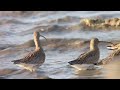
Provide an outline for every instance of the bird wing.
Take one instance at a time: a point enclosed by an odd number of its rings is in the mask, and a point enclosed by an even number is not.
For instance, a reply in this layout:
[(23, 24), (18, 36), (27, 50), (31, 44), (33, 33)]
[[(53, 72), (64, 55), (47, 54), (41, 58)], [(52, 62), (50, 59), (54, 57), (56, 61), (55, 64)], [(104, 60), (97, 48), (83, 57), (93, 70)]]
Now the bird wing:
[(112, 55), (113, 57), (118, 56), (120, 55), (120, 49), (116, 49), (118, 50), (113, 51)]
[(120, 49), (116, 50), (111, 53), (105, 58), (101, 60), (101, 61), (96, 64), (98, 65), (103, 65), (108, 63), (113, 60), (113, 58), (120, 55), (120, 50), (118, 50)]
[(90, 63), (93, 58), (95, 55), (96, 54), (92, 51), (87, 51), (89, 52), (82, 54), (84, 55), (79, 56), (78, 60), (81, 64), (86, 63)]
[(95, 55), (95, 53), (91, 51), (89, 51), (87, 52), (82, 54), (76, 59), (72, 61), (68, 62), (68, 63), (73, 65), (74, 64), (86, 64), (90, 63), (93, 58)]
[(37, 59), (37, 55), (38, 56), (40, 52), (35, 51), (31, 53), (30, 53), (25, 57), (23, 59), (15, 60), (11, 61), (15, 63), (13, 64), (26, 63), (27, 63), (35, 59), (36, 57)]

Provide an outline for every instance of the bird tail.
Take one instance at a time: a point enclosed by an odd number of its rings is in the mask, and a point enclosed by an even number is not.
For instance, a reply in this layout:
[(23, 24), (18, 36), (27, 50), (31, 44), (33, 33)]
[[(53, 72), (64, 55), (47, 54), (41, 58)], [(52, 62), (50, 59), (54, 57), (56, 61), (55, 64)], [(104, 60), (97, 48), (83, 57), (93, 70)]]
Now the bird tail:
[(10, 62), (14, 62), (14, 64), (19, 64), (21, 60), (22, 59), (18, 60), (14, 60)]
[(67, 62), (71, 65), (72, 63), (72, 61)]
[(76, 60), (78, 59), (74, 60), (67, 62), (71, 65), (78, 64), (78, 60)]

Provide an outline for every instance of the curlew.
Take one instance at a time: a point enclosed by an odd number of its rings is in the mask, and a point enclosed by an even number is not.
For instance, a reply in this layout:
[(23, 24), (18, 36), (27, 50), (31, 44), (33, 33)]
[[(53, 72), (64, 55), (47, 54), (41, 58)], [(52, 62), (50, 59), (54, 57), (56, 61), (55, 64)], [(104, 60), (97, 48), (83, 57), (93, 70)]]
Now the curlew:
[[(72, 61), (68, 62), (71, 66), (77, 69), (81, 70), (83, 64), (84, 66), (85, 64), (86, 69), (89, 68), (87, 69), (91, 68), (91, 69), (95, 67), (93, 67), (95, 63), (96, 64), (98, 61), (100, 56), (100, 52), (98, 46), (99, 40), (97, 38), (93, 38), (92, 40), (91, 38), (90, 45), (90, 50), (89, 51), (82, 54), (76, 59)], [(86, 66), (86, 65), (91, 65), (87, 67)]]
[(106, 58), (102, 59), (101, 61), (96, 64), (97, 65), (105, 65), (111, 62), (111, 61), (115, 61), (115, 59), (120, 58), (119, 55), (120, 57), (120, 49), (116, 49), (118, 50), (115, 50), (109, 54)]
[(104, 65), (109, 63), (116, 58), (120, 56), (120, 43), (116, 43), (116, 44), (111, 43), (111, 44), (107, 46), (108, 51), (109, 50), (113, 50), (107, 57), (103, 59), (99, 62), (98, 61), (97, 65)]
[(34, 42), (36, 47), (34, 51), (33, 52), (28, 54), (28, 55), (21, 59), (17, 60), (15, 60), (11, 61), (15, 63), (13, 64), (19, 65), (17, 66), (23, 67), (23, 68), (28, 70), (32, 72), (36, 71), (39, 67), (40, 66), (45, 62), (45, 54), (40, 42), (39, 37), (41, 36), (45, 38), (46, 39), (45, 37), (39, 34), (40, 33), (35, 31), (34, 34)]
[(107, 46), (107, 49), (111, 50), (115, 50), (120, 49), (120, 43), (115, 44), (111, 43), (111, 44)]

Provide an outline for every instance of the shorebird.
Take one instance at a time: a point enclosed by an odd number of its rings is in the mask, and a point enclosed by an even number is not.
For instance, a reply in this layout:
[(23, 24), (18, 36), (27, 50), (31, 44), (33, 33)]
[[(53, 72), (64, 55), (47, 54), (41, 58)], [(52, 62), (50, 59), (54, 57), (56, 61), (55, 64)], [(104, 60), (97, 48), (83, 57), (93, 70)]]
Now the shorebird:
[(106, 58), (102, 59), (101, 61), (96, 64), (97, 65), (104, 65), (109, 63), (117, 57), (118, 58), (120, 58), (119, 55), (120, 57), (120, 49), (116, 49), (118, 50), (115, 50), (109, 54)]
[(107, 57), (103, 59), (99, 62), (98, 61), (97, 65), (104, 65), (109, 63), (114, 59), (116, 59), (114, 58), (120, 56), (120, 43), (115, 44), (111, 43), (111, 44), (107, 46), (108, 51), (109, 50), (113, 50)]
[[(93, 38), (92, 40), (91, 38), (90, 45), (90, 50), (89, 51), (82, 54), (76, 59), (72, 61), (68, 62), (71, 66), (80, 70), (81, 70), (81, 65), (85, 64), (86, 65), (91, 65), (91, 63), (93, 68), (93, 65), (97, 63), (99, 59), (100, 55), (100, 52), (98, 46), (99, 40), (97, 38)], [(89, 66), (88, 68), (90, 68)]]
[(115, 44), (111, 43), (111, 45), (109, 45), (108, 44), (107, 49), (111, 50), (115, 50), (120, 49), (120, 43)]
[(23, 67), (23, 68), (28, 70), (32, 72), (36, 71), (39, 67), (40, 66), (45, 62), (45, 54), (40, 42), (39, 39), (40, 36), (44, 37), (46, 39), (45, 37), (39, 34), (40, 33), (35, 31), (34, 34), (34, 39), (35, 47), (36, 45), (35, 51), (34, 51), (31, 53), (30, 53), (25, 57), (21, 59), (17, 60), (15, 60), (11, 61), (15, 63), (13, 64), (19, 65), (17, 66)]

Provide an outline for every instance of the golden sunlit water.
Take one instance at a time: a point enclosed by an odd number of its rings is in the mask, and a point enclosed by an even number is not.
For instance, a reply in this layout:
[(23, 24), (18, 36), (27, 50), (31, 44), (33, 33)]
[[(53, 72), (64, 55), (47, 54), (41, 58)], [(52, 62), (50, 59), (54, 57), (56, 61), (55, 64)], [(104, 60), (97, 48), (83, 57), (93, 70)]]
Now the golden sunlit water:
[[(80, 28), (82, 27), (80, 24), (81, 18), (95, 18), (98, 16), (105, 19), (105, 18), (109, 18), (120, 17), (120, 12), (118, 11), (107, 11), (109, 12), (103, 11), (41, 11), (19, 12), (21, 11), (15, 12), (10, 11), (12, 12), (5, 11), (7, 12), (0, 11), (0, 78), (3, 79), (50, 79), (48, 78), (57, 79), (120, 79), (120, 61), (119, 57), (118, 57), (109, 63), (110, 64), (98, 66), (101, 67), (95, 70), (83, 70), (79, 71), (71, 67), (68, 63), (70, 61), (76, 59), (79, 55), (88, 50), (89, 50), (89, 40), (94, 37), (98, 38), (101, 41), (105, 41), (120, 42), (120, 30), (99, 30), (95, 29), (95, 30)], [(30, 52), (34, 50), (35, 46), (33, 40), (33, 32), (38, 30), (41, 34), (47, 38), (47, 42), (44, 38), (40, 38), (41, 40), (42, 46), (44, 50), (46, 55), (46, 59), (44, 64), (41, 66), (37, 72), (33, 73), (23, 69), (13, 64), (11, 61), (14, 60), (20, 59), (27, 55)], [(101, 42), (99, 45), (100, 51), (100, 59), (102, 59), (108, 56), (111, 51), (105, 47), (109, 44)]]

